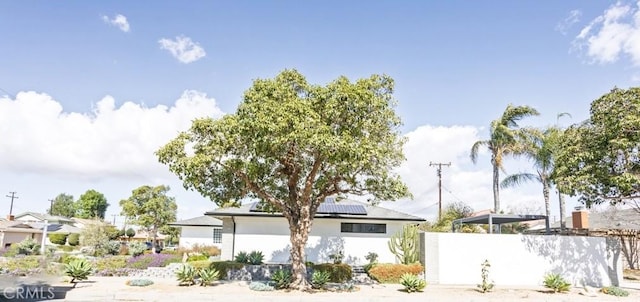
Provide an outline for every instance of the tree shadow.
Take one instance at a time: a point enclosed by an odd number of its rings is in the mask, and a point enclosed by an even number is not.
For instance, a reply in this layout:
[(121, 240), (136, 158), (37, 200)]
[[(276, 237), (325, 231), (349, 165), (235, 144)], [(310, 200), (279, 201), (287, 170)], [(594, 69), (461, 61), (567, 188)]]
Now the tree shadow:
[[(547, 236), (527, 235), (521, 237), (524, 244), (528, 251), (544, 257), (551, 265), (551, 269), (547, 273), (559, 274), (574, 285), (585, 285), (597, 287), (608, 285), (609, 281), (614, 285), (619, 285), (618, 274), (617, 274), (620, 255), (620, 250), (617, 246), (615, 240), (594, 240), (599, 238), (580, 236)], [(608, 275), (610, 280), (606, 280), (603, 275)]]
[[(318, 242), (314, 244), (307, 243), (305, 250), (306, 261), (310, 261), (316, 263), (322, 263), (333, 262), (330, 256), (337, 254), (342, 251), (344, 251), (345, 240), (341, 237), (334, 237), (322, 236)], [(290, 253), (291, 245), (287, 244), (285, 248), (278, 250), (272, 252), (271, 257), (267, 262), (274, 263), (290, 263)], [(355, 263), (360, 259), (346, 254), (342, 262), (350, 264)]]
[(9, 282), (0, 282), (0, 301), (14, 301), (27, 302), (38, 301), (61, 300), (66, 299), (67, 292), (73, 289), (76, 286), (71, 284), (67, 285), (53, 285), (49, 282), (43, 281), (17, 280), (13, 280)]

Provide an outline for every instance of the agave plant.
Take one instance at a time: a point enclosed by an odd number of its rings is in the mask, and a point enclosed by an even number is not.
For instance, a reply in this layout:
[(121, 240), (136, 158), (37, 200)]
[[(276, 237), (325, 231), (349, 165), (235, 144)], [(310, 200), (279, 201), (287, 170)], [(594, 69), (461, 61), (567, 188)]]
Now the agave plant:
[(551, 273), (547, 275), (546, 275), (543, 282), (545, 287), (552, 289), (555, 293), (562, 292), (566, 292), (570, 290), (571, 286), (571, 284), (564, 279), (560, 274)]
[(406, 273), (402, 275), (400, 279), (400, 283), (405, 287), (405, 289), (408, 293), (417, 292), (422, 292), (426, 286), (426, 282), (425, 280), (420, 278), (413, 274), (407, 273)]
[(87, 261), (83, 259), (74, 259), (69, 263), (65, 265), (65, 274), (73, 279), (69, 282), (74, 283), (78, 281), (86, 280), (91, 273), (93, 269), (91, 265)]
[(263, 263), (264, 256), (262, 252), (260, 251), (252, 251), (247, 257), (247, 262), (250, 264), (255, 265), (259, 265)]
[(292, 280), (292, 276), (290, 272), (286, 270), (278, 270), (273, 273), (273, 274), (271, 278), (274, 283), (274, 287), (277, 289), (284, 289), (288, 288), (291, 284)]
[(320, 289), (322, 288), (330, 281), (331, 275), (328, 271), (319, 270), (315, 270), (312, 275), (311, 282), (313, 288)]
[(248, 255), (246, 252), (242, 251), (241, 252), (237, 252), (239, 253), (234, 257), (235, 262), (242, 263), (248, 263)]
[(200, 278), (200, 285), (203, 286), (207, 286), (211, 284), (215, 280), (219, 279), (219, 274), (218, 270), (211, 268), (204, 268), (199, 270), (198, 274)]
[(176, 275), (178, 282), (179, 280), (179, 285), (190, 286), (195, 284), (196, 282), (196, 277), (198, 277), (197, 272), (191, 265), (185, 264), (187, 265), (184, 265), (176, 271)]

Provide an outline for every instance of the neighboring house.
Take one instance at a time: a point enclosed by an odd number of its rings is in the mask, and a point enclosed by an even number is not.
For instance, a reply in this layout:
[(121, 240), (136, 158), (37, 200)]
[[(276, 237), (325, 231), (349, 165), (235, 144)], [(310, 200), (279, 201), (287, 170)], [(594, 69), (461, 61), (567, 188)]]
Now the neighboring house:
[(109, 223), (101, 220), (95, 219), (87, 219), (72, 217), (74, 218), (71, 218), (72, 223), (71, 224), (75, 227), (81, 229), (82, 229), (86, 226), (92, 224), (96, 224), (109, 225)]
[(14, 220), (24, 222), (42, 222), (46, 221), (51, 224), (64, 224), (73, 225), (73, 221), (69, 218), (64, 217), (38, 213), (32, 212), (25, 212), (15, 216)]
[[(150, 242), (152, 241), (152, 236), (145, 231), (140, 229), (138, 230), (137, 230), (135, 235), (129, 239), (127, 240), (131, 241)], [(165, 241), (167, 236), (162, 234), (158, 233), (156, 238), (157, 242), (157, 243), (160, 247), (164, 247), (165, 245)]]
[(222, 249), (222, 230), (223, 222), (220, 220), (210, 216), (202, 216), (170, 223), (168, 225), (179, 227), (181, 228), (181, 232), (179, 240), (179, 247), (191, 248), (195, 245), (215, 246)]
[(14, 243), (18, 243), (28, 238), (32, 238), (38, 242), (41, 242), (42, 238), (42, 230), (34, 227), (26, 223), (19, 221), (0, 221), (0, 248), (5, 248), (9, 246)]
[[(330, 256), (342, 252), (344, 256), (343, 261), (350, 264), (364, 264), (368, 262), (365, 257), (368, 253), (373, 252), (378, 254), (380, 262), (394, 263), (398, 261), (388, 248), (388, 242), (391, 236), (402, 229), (404, 225), (425, 222), (423, 218), (376, 206), (352, 200), (344, 200), (337, 203), (328, 198), (320, 207), (314, 219), (306, 248), (306, 261), (317, 263), (331, 262)], [(290, 258), (290, 234), (288, 222), (280, 213), (269, 213), (260, 210), (256, 203), (249, 203), (237, 208), (220, 208), (204, 214), (221, 219), (223, 223), (222, 234), (222, 260), (232, 260), (238, 252), (262, 251), (265, 256), (265, 262), (272, 263), (288, 263)]]

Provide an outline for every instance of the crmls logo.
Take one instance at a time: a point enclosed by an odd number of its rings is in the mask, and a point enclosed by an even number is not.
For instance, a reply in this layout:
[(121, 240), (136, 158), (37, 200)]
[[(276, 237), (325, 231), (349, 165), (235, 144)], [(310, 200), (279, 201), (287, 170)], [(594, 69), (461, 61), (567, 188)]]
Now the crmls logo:
[(35, 287), (31, 287), (27, 286), (28, 287), (4, 288), (0, 296), (0, 301), (5, 301), (36, 300), (46, 300), (55, 298), (54, 287), (46, 286)]

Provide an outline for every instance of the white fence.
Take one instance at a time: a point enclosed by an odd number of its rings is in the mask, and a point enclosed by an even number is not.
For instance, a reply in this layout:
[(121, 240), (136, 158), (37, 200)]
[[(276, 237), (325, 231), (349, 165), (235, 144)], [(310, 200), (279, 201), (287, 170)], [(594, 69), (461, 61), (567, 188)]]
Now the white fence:
[(421, 233), (422, 260), (426, 268), (425, 276), (428, 282), (434, 284), (480, 284), (481, 264), (487, 259), (490, 264), (489, 278), (497, 285), (541, 285), (546, 273), (560, 273), (564, 278), (575, 285), (580, 286), (584, 284), (599, 287), (619, 284), (622, 279), (622, 255), (617, 241), (600, 237), (524, 235), (448, 233)]

